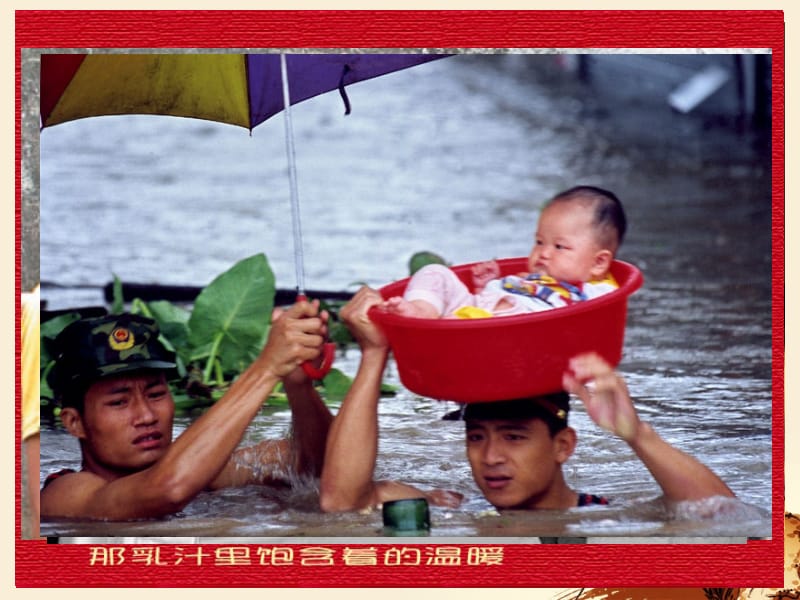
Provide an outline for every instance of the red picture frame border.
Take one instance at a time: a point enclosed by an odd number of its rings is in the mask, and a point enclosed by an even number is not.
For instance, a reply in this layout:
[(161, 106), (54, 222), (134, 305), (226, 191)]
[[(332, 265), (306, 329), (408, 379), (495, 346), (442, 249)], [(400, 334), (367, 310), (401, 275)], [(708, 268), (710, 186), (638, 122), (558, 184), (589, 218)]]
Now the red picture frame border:
[[(784, 336), (784, 20), (782, 11), (223, 11), (80, 11), (15, 11), (16, 166), (16, 293), (20, 293), (21, 147), (21, 53), (23, 48), (250, 48), (426, 48), (449, 49), (484, 48), (643, 48), (764, 48), (772, 51), (773, 143), (772, 147), (773, 333), (773, 538), (740, 544), (702, 544), (504, 545), (502, 564), (438, 566), (288, 566), (284, 567), (195, 565), (154, 566), (128, 561), (113, 565), (91, 564), (92, 545), (49, 544), (43, 540), (21, 540), (19, 348), (16, 361), (16, 584), (20, 587), (163, 587), (178, 581), (182, 587), (400, 587), (411, 581), (415, 587), (616, 587), (669, 586), (704, 587), (783, 587), (784, 448), (784, 403), (783, 380)], [(385, 551), (393, 546), (368, 540), (363, 545)], [(477, 538), (474, 547), (486, 546)]]

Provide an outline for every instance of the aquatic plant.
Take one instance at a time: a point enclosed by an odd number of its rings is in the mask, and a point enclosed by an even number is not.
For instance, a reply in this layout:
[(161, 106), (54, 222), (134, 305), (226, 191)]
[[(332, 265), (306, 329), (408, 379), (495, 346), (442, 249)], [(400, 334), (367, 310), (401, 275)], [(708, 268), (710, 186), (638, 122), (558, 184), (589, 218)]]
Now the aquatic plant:
[(409, 268), (409, 274), (414, 275), (418, 270), (427, 265), (432, 264), (439, 264), (448, 266), (448, 262), (444, 258), (437, 254), (429, 251), (422, 251), (414, 254), (410, 259), (408, 264)]
[[(176, 354), (177, 376), (170, 383), (177, 410), (185, 412), (206, 407), (224, 395), (230, 385), (257, 356), (263, 347), (269, 332), (276, 291), (274, 275), (265, 254), (257, 254), (239, 261), (201, 290), (190, 309), (165, 300), (145, 301), (135, 297), (130, 304), (130, 312), (150, 317), (159, 324), (161, 343)], [(77, 312), (69, 312), (44, 322), (41, 327), (41, 390), (43, 414), (58, 415), (53, 392), (47, 382), (47, 376), (54, 364), (52, 345), (55, 338), (64, 327), (82, 316)], [(320, 393), (327, 403), (340, 403), (353, 380), (335, 367), (319, 384)], [(330, 325), (331, 337), (341, 349), (353, 343), (348, 331), (338, 320), (338, 310), (342, 304), (324, 303), (324, 308), (331, 313)], [(118, 314), (125, 310), (121, 281), (114, 275), (113, 296), (109, 313)], [(265, 401), (266, 405), (281, 406), (287, 403), (280, 384)], [(391, 395), (396, 391), (392, 386), (384, 385), (383, 394)]]

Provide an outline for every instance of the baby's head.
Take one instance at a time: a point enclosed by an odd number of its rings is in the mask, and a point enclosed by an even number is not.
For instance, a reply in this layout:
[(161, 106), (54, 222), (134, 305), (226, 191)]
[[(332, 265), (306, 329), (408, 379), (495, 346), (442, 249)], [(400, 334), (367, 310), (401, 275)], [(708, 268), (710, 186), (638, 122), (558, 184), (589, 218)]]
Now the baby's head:
[(626, 218), (620, 201), (613, 193), (600, 188), (589, 186), (577, 186), (558, 194), (546, 204), (540, 215), (535, 242), (528, 261), (530, 271), (549, 275), (560, 280), (579, 282), (601, 279), (606, 275), (626, 232)]

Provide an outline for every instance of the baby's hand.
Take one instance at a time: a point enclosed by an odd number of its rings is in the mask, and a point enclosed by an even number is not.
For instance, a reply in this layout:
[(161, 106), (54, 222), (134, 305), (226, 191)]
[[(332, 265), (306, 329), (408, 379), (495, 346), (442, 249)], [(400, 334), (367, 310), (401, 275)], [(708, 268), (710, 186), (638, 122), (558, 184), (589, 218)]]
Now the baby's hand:
[(482, 291), (490, 280), (496, 279), (500, 277), (500, 269), (498, 263), (493, 260), (475, 264), (472, 269), (473, 285), (475, 293)]

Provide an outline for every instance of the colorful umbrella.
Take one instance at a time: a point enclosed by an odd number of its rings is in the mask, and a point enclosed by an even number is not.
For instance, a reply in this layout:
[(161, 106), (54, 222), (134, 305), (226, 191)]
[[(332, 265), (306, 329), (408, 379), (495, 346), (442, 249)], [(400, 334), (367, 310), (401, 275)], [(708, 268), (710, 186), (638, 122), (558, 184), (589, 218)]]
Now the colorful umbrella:
[[(222, 122), (252, 129), (284, 108), (279, 54), (118, 54), (42, 54), (41, 59), (40, 104), (41, 126), (45, 127), (85, 117), (105, 115), (145, 114), (181, 116)], [(285, 56), (292, 105), (328, 91), (340, 89), (349, 113), (349, 104), (344, 93), (345, 86), (442, 57), (430, 54), (296, 54)]]
[[(345, 105), (345, 115), (351, 110), (344, 86), (447, 56), (428, 54), (248, 54), (226, 53), (136, 54), (104, 53), (100, 54), (42, 54), (41, 59), (40, 84), (40, 124), (42, 128), (86, 117), (117, 115), (144, 114), (189, 117), (237, 125), (251, 130), (278, 112), (285, 113), (286, 143), (290, 188), (298, 297), (305, 297), (302, 241), (290, 106), (294, 104), (338, 88)], [(325, 346), (325, 360), (322, 370), (313, 370), (308, 364), (304, 365), (308, 374), (319, 380), (329, 368), (333, 358), (333, 344)]]

